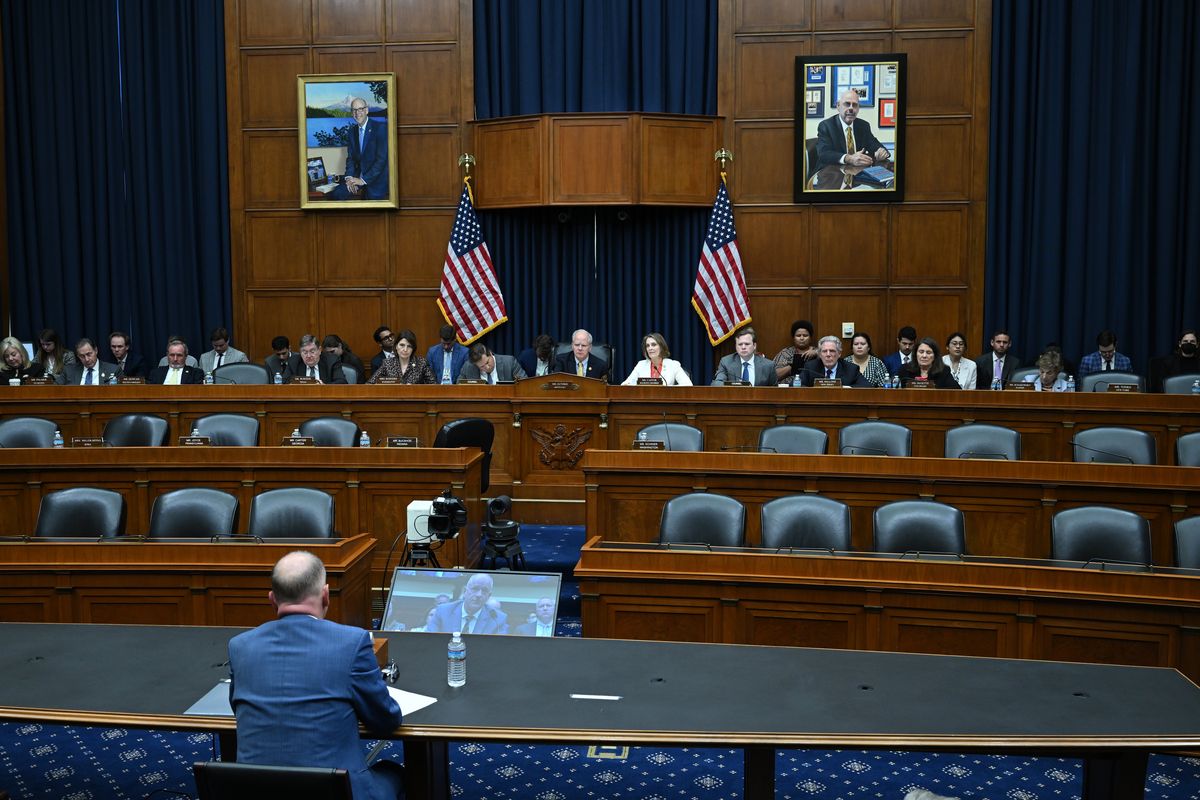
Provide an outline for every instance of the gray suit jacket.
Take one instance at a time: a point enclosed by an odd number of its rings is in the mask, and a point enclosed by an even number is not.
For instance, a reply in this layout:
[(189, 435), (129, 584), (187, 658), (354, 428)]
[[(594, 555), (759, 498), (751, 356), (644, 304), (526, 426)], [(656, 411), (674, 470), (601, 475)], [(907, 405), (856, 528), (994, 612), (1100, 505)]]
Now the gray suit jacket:
[[(722, 358), (711, 385), (723, 385), (729, 381), (741, 380), (742, 367), (740, 357), (735, 353)], [(753, 359), (753, 386), (774, 386), (778, 382), (773, 361), (756, 354)]]
[[(222, 364), (241, 363), (248, 363), (249, 359), (244, 352), (229, 347), (225, 352)], [(206, 373), (214, 371), (216, 367), (216, 353), (213, 349), (201, 355), (199, 361), (199, 367)]]
[[(54, 379), (59, 385), (79, 385), (83, 378), (84, 370), (83, 366), (77, 362), (64, 365), (63, 371)], [(115, 364), (97, 360), (96, 366), (95, 381), (97, 385), (106, 384), (110, 376), (116, 374), (117, 368)]]
[[(495, 354), (496, 366), (496, 381), (501, 382), (510, 382), (528, 377), (524, 369), (513, 356)], [(469, 362), (461, 368), (460, 379), (479, 379), (484, 377), (476, 365)]]

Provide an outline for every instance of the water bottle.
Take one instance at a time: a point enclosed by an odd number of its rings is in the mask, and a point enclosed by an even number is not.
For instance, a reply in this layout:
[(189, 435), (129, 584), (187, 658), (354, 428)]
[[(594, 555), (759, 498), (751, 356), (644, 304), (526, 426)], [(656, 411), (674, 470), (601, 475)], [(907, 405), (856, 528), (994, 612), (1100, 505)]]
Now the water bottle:
[(637, 437), (639, 441), (648, 441), (648, 433), (644, 429), (638, 431)]
[(118, 385), (118, 378), (115, 372), (109, 376), (107, 381), (109, 385)]
[(1076, 392), (1076, 387), (1075, 380), (1073, 375), (1067, 375), (1066, 383), (1065, 392)]
[(359, 441), (359, 448), (369, 448), (371, 445), (371, 440), (369, 435), (364, 429), (361, 433)]
[(205, 373), (204, 384), (209, 385), (215, 384), (213, 373), (210, 371)]
[(194, 424), (190, 434), (191, 437), (197, 437), (201, 436), (200, 432), (197, 426)]
[(886, 389), (891, 389), (892, 385), (891, 376), (886, 373), (883, 379), (881, 388)]
[(59, 429), (56, 429), (54, 433), (53, 440), (53, 448), (64, 448), (64, 439)]
[(803, 381), (799, 371), (795, 371), (791, 384), (793, 388), (801, 388), (803, 385)]
[(1191, 390), (1192, 395), (1196, 396), (1200, 395), (1200, 379), (1193, 382)]
[(448, 687), (460, 687), (466, 684), (466, 661), (467, 655), (465, 642), (462, 641), (460, 632), (455, 632), (448, 646), (447, 677)]
[(1002, 390), (1002, 384), (1000, 378), (993, 378), (991, 385), (991, 390), (996, 391)]
[(280, 372), (276, 372), (273, 379), (273, 383), (276, 385), (282, 385), (283, 381), (282, 375)]
[(902, 383), (899, 375), (897, 374), (892, 376), (891, 381), (891, 388), (898, 389), (902, 388)]
[(293, 431), (291, 435), (294, 438), (298, 438), (302, 435), (300, 430), (297, 426)]

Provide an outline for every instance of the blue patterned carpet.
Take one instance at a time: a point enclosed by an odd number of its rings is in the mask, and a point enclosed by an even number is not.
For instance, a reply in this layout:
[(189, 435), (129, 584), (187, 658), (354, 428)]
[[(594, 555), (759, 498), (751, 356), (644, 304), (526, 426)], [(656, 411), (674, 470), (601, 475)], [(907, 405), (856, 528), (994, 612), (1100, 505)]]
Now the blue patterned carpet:
[[(740, 800), (742, 796), (741, 752), (722, 749), (619, 747), (590, 744), (539, 746), (458, 742), (450, 748), (452, 789), (456, 800), (567, 800), (571, 798), (626, 800)], [(208, 734), (13, 723), (0, 725), (0, 786), (16, 800), (113, 800), (194, 796), (191, 764), (214, 757), (214, 742)], [(919, 788), (971, 800), (1068, 800), (1080, 796), (1082, 781), (1079, 761), (1048, 758), (861, 750), (823, 751), (779, 750), (776, 759), (776, 800), (901, 800), (908, 791)], [(570, 573), (584, 539), (582, 527), (523, 526), (521, 538), (530, 569), (563, 571), (558, 634), (580, 636), (578, 586)], [(1200, 800), (1200, 758), (1151, 756), (1145, 797), (1149, 800)], [(389, 742), (384, 754), (403, 761), (400, 744)]]

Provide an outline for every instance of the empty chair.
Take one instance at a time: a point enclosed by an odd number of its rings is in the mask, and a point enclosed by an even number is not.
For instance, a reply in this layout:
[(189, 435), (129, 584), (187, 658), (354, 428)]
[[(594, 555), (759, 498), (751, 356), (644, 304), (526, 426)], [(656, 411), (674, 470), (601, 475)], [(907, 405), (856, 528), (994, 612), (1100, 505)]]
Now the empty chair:
[(490, 467), (492, 456), (492, 447), (495, 433), (493, 423), (483, 418), (463, 418), (445, 424), (436, 435), (433, 448), (478, 447), (484, 455), (481, 467), (481, 491), (487, 491), (490, 485)]
[(666, 450), (696, 452), (704, 450), (704, 434), (700, 429), (681, 423), (666, 422), (653, 424), (643, 427), (637, 432), (638, 439), (663, 442)]
[(1193, 386), (1197, 380), (1200, 380), (1200, 373), (1186, 373), (1166, 378), (1163, 383), (1163, 392), (1169, 394), (1191, 394)]
[(1176, 443), (1176, 464), (1179, 466), (1200, 467), (1200, 432), (1193, 432), (1179, 437)]
[(230, 535), (235, 532), (239, 507), (238, 498), (223, 491), (207, 488), (183, 488), (160, 495), (155, 498), (150, 515), (148, 537), (153, 538), (208, 538), (218, 535)]
[(54, 432), (59, 429), (54, 421), (38, 417), (26, 416), (6, 418), (0, 421), (0, 447), (7, 448), (48, 448), (53, 447)]
[(760, 545), (765, 548), (816, 548), (843, 551), (851, 548), (851, 521), (849, 507), (841, 502), (815, 495), (799, 495), (778, 498), (763, 505), (761, 511), (762, 532)]
[(254, 446), (258, 445), (259, 423), (257, 417), (240, 414), (220, 413), (202, 417), (194, 421), (193, 425), (200, 435), (209, 437), (213, 446)]
[(343, 374), (346, 380), (346, 383), (352, 385), (360, 383), (360, 377), (358, 370), (350, 364), (342, 363), (341, 365)]
[(668, 501), (664, 507), (660, 522), (659, 541), (663, 543), (692, 543), (719, 546), (743, 546), (745, 541), (745, 508), (738, 500), (722, 495), (698, 492), (677, 496)]
[(905, 456), (911, 455), (911, 446), (912, 434), (910, 429), (902, 425), (881, 421), (866, 421), (848, 425), (841, 429), (839, 436), (839, 453), (843, 455), (872, 455)]
[(877, 508), (874, 513), (874, 550), (882, 553), (931, 552), (962, 554), (966, 552), (963, 513), (953, 506), (931, 501), (920, 500), (916, 501), (897, 501)]
[(224, 364), (213, 372), (214, 382), (219, 384), (226, 383), (249, 385), (263, 385), (272, 383), (273, 377), (262, 364), (241, 362), (239, 363)]
[(312, 436), (315, 446), (324, 447), (358, 447), (361, 431), (356, 422), (347, 418), (334, 416), (326, 416), (308, 419), (299, 426), (301, 436)]
[(166, 420), (153, 415), (133, 413), (114, 417), (105, 425), (102, 436), (107, 445), (117, 447), (161, 446), (166, 444), (169, 431), (169, 426)]
[(46, 494), (41, 502), (34, 536), (51, 538), (76, 537), (114, 538), (125, 534), (126, 507), (123, 495), (115, 491), (91, 487), (76, 487)]
[(1200, 515), (1175, 521), (1174, 528), (1175, 562), (1177, 567), (1200, 570)]
[(963, 458), (983, 458), (1013, 460), (1019, 460), (1021, 455), (1021, 438), (1019, 432), (1006, 427), (988, 424), (975, 423), (956, 427), (947, 431), (945, 442), (945, 457), (958, 459)]
[(268, 797), (287, 798), (291, 800), (351, 800), (352, 791), (349, 773), (345, 769), (271, 766), (233, 762), (210, 761), (194, 763), (193, 769), (199, 800), (255, 800)]
[(266, 491), (256, 496), (252, 502), (249, 524), (249, 534), (261, 538), (334, 538), (334, 498), (325, 492), (310, 488), (293, 487)]
[(1136, 429), (1111, 426), (1088, 429), (1077, 433), (1072, 441), (1074, 462), (1089, 462), (1135, 464), (1156, 464), (1156, 444), (1154, 438), (1148, 433)]
[[(1032, 367), (1026, 367), (1013, 370), (1009, 377), (1008, 381), (1012, 383), (1018, 383), (1025, 382), (1027, 377), (1032, 376), (1037, 377), (1040, 373), (1039, 367), (1034, 366)], [(981, 376), (976, 380), (981, 380), (988, 381), (989, 379), (985, 376)]]
[(1135, 373), (1112, 371), (1089, 374), (1083, 378), (1080, 387), (1081, 392), (1106, 392), (1110, 384), (1136, 384), (1139, 392), (1144, 391), (1144, 379)]
[(777, 425), (761, 430), (757, 447), (762, 452), (771, 452), (789, 454), (825, 454), (828, 446), (828, 435), (823, 431), (803, 425)]
[(1052, 519), (1051, 533), (1052, 559), (1084, 562), (1096, 560), (1151, 564), (1150, 530), (1148, 520), (1128, 510), (1099, 506), (1085, 506), (1057, 512)]

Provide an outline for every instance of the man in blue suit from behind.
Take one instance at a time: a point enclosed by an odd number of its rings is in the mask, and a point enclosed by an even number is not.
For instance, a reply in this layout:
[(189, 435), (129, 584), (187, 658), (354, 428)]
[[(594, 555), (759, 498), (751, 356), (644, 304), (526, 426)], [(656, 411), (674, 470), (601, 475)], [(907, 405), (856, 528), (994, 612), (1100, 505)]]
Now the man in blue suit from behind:
[(324, 620), (330, 602), (324, 564), (310, 552), (296, 551), (283, 556), (275, 566), (269, 597), (278, 618), (233, 638), (229, 643), (230, 701), (237, 720), (237, 758), (239, 762), (263, 765), (338, 768), (348, 770), (355, 800), (389, 800), (403, 796), (402, 768), (393, 762), (379, 761), (368, 767), (357, 724), (382, 735), (401, 725), (401, 709), (389, 693), (375, 658), (369, 634), (364, 630)]
[(369, 106), (363, 98), (356, 97), (351, 100), (351, 112), (354, 124), (347, 133), (348, 141), (347, 163), (342, 183), (329, 194), (332, 200), (360, 199), (371, 200), (387, 200), (389, 192), (388, 149), (388, 132), (387, 123), (369, 119)]

